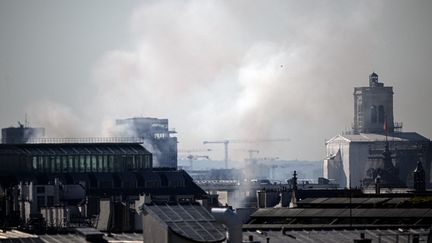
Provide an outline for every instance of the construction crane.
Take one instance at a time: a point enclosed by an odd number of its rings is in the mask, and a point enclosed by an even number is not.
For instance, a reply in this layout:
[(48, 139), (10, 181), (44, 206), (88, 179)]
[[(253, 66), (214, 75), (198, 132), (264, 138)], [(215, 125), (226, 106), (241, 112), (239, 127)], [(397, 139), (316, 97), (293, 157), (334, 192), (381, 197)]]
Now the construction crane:
[(279, 157), (260, 157), (256, 158), (252, 158), (251, 161), (253, 160), (254, 161), (274, 161), (279, 159)]
[(237, 148), (233, 148), (235, 149), (230, 149), (232, 150), (239, 151), (248, 152), (249, 156), (249, 159), (252, 159), (254, 154), (258, 154), (260, 151), (256, 149), (247, 149)]
[(210, 159), (209, 156), (203, 155), (194, 155), (190, 154), (185, 158), (189, 159), (190, 164), (190, 168), (192, 171), (193, 167), (193, 161), (202, 158), (209, 160)]
[(252, 160), (254, 152), (256, 154), (260, 153), (259, 152), (259, 150), (250, 149), (246, 151), (249, 153), (249, 159)]
[(206, 144), (224, 144), (224, 155), (225, 169), (228, 169), (228, 145), (230, 142), (230, 140), (218, 140), (214, 141), (203, 141), (204, 146)]
[(191, 153), (204, 152), (209, 152), (213, 150), (211, 149), (178, 149), (178, 153), (189, 153), (187, 154)]
[(290, 139), (284, 138), (279, 138), (277, 139), (265, 139), (249, 140), (229, 139), (223, 140), (203, 141), (203, 144), (223, 144), (224, 146), (224, 155), (225, 169), (228, 169), (228, 159), (229, 161), (228, 154), (228, 144), (231, 143), (255, 143), (274, 142), (286, 142), (290, 141)]
[[(245, 159), (246, 163), (245, 167), (253, 168), (260, 162), (266, 161), (271, 162), (275, 161), (279, 159), (279, 157), (260, 157), (256, 158), (253, 158)], [(271, 168), (274, 169), (273, 166), (275, 165), (271, 165)], [(272, 174), (275, 172), (271, 171), (271, 175)]]

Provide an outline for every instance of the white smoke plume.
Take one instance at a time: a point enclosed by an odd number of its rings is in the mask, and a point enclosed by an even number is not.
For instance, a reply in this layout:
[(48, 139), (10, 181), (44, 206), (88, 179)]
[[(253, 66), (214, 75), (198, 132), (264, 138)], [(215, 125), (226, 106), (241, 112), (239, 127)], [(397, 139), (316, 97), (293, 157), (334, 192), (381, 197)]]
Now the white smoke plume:
[[(352, 91), (354, 86), (367, 85), (367, 77), (377, 65), (373, 50), (377, 47), (379, 40), (370, 37), (378, 31), (371, 27), (385, 8), (375, 1), (357, 2), (309, 1), (305, 3), (290, 1), (269, 2), (265, 1), (193, 1), (161, 1), (147, 2), (133, 12), (130, 23), (134, 45), (129, 49), (113, 50), (105, 54), (95, 66), (91, 87), (97, 87), (92, 98), (82, 101), (82, 110), (74, 111), (60, 105), (50, 104), (35, 110), (38, 123), (47, 127), (47, 132), (57, 136), (107, 136), (112, 134), (113, 119), (140, 115), (170, 119), (171, 126), (176, 128), (180, 142), (179, 147), (190, 148), (202, 146), (202, 140), (230, 138), (250, 139), (290, 137), (291, 143), (261, 145), (260, 149), (268, 151), (259, 155), (266, 156), (273, 155), (286, 158), (319, 159), (324, 156), (324, 140), (349, 127), (352, 119)], [(237, 145), (243, 147), (250, 145)]]

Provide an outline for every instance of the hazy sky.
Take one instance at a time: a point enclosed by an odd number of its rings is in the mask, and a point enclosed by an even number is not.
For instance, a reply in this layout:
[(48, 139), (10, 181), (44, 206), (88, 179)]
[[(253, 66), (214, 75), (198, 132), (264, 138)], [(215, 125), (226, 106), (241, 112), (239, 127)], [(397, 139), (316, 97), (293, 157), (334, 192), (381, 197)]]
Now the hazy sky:
[[(169, 118), (171, 126), (177, 130), (181, 148), (200, 148), (203, 140), (229, 138), (248, 139), (289, 137), (292, 142), (258, 145), (237, 143), (233, 148), (260, 148), (262, 156), (276, 156), (286, 159), (321, 159), (324, 155), (324, 140), (350, 128), (353, 117), (353, 86), (367, 86), (369, 73), (376, 71), (384, 83), (394, 87), (395, 120), (403, 122), (405, 131), (417, 131), (428, 138), (432, 138), (432, 78), (432, 1), (322, 1), (114, 1), (70, 1), (46, 0), (34, 1), (0, 0), (0, 127), (15, 125), (27, 113), (32, 126), (45, 126), (49, 137), (109, 136), (112, 129), (112, 119), (139, 116)], [(222, 158), (221, 146), (212, 146), (220, 149), (211, 156)], [(234, 155), (238, 159), (248, 156), (239, 152)]]

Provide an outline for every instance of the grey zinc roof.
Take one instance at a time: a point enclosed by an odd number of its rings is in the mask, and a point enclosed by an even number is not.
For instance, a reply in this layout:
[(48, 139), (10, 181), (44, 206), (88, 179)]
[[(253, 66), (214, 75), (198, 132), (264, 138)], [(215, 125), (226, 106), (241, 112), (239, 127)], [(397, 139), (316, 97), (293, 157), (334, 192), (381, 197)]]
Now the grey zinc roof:
[(149, 205), (145, 205), (145, 210), (151, 213), (168, 226), (173, 231), (177, 234), (185, 238), (198, 242), (220, 242), (225, 240), (225, 230), (221, 224), (217, 223), (213, 216), (202, 206), (193, 204), (188, 204), (184, 205), (180, 204), (171, 205), (167, 204), (153, 204)]
[[(259, 209), (250, 216), (253, 218), (297, 218), (314, 217), (316, 218), (321, 217), (336, 218), (345, 217), (349, 217), (350, 209), (342, 208), (270, 208), (263, 209)], [(428, 208), (356, 208), (351, 210), (352, 217), (371, 218), (369, 217), (384, 218), (392, 218), (396, 217), (401, 218), (417, 218), (432, 217), (432, 209)]]
[[(346, 197), (340, 197), (336, 198), (307, 198), (303, 200), (296, 202), (299, 204), (317, 204), (321, 205), (332, 204), (348, 204), (350, 203), (350, 199)], [(390, 198), (373, 198), (363, 197), (357, 198), (359, 197), (355, 197), (351, 198), (351, 203), (354, 204), (374, 204), (383, 203), (390, 200)], [(403, 201), (406, 200), (405, 198)]]
[[(52, 234), (38, 235), (38, 236), (42, 241), (40, 242), (49, 243), (69, 242), (72, 243), (86, 243), (90, 242), (88, 241), (83, 237), (77, 234), (74, 234), (70, 233), (68, 234)], [(110, 236), (104, 235), (102, 239), (106, 241), (100, 241), (103, 242), (107, 242), (107, 243), (111, 242), (120, 243), (124, 242), (131, 243), (138, 243), (143, 241), (143, 237), (142, 233), (123, 233), (119, 234), (113, 233)]]
[(406, 198), (404, 197), (402, 198), (392, 198), (384, 203), (387, 204), (399, 204), (404, 202), (408, 200), (410, 200), (410, 198)]
[(15, 242), (42, 243), (43, 241), (36, 235), (34, 235), (23, 232), (16, 230), (13, 230), (9, 231), (0, 231), (0, 242)]
[(405, 232), (401, 232), (394, 229), (389, 229), (357, 230), (290, 230), (282, 232), (283, 231), (245, 231), (242, 239), (247, 240), (250, 235), (257, 241), (265, 242), (268, 237), (270, 242), (275, 243), (326, 243), (331, 243), (335, 242), (342, 243), (350, 243), (354, 242), (354, 239), (360, 239), (360, 234), (364, 232), (365, 238), (372, 239), (372, 242), (379, 242), (380, 238), (382, 243), (391, 243), (396, 242), (396, 238), (397, 236), (400, 242), (408, 242), (409, 239), (413, 240), (413, 236), (418, 236), (420, 241), (418, 242), (426, 242), (429, 229), (419, 228), (421, 229), (410, 229)]
[[(385, 134), (363, 133), (359, 133), (361, 134), (349, 134), (339, 135), (333, 138), (328, 141), (329, 142), (335, 139), (340, 138), (345, 139), (351, 142), (374, 142), (379, 141), (383, 142), (387, 140)], [(401, 133), (397, 133), (389, 134), (387, 139), (390, 141), (430, 141), (427, 138), (415, 132), (399, 132)]]

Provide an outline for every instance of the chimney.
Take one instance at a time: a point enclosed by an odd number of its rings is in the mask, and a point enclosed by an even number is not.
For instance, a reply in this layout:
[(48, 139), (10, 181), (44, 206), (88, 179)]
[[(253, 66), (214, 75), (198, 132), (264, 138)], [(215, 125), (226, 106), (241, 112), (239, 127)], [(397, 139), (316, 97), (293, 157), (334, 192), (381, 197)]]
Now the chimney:
[(360, 239), (354, 239), (354, 241), (352, 242), (357, 243), (372, 243), (372, 240), (370, 239), (365, 238), (365, 234), (363, 233), (360, 234)]
[(425, 190), (425, 172), (422, 166), (422, 164), (420, 160), (417, 161), (417, 166), (413, 172), (414, 186), (415, 191), (418, 192), (424, 192)]
[(381, 182), (381, 177), (378, 175), (375, 179), (375, 192), (376, 194), (380, 194), (380, 190), (381, 184), (380, 186)]
[(216, 221), (221, 223), (225, 225), (228, 229), (228, 238), (227, 242), (230, 243), (242, 243), (242, 222), (240, 218), (234, 211), (232, 208), (212, 208), (211, 211), (212, 215), (215, 217)]

